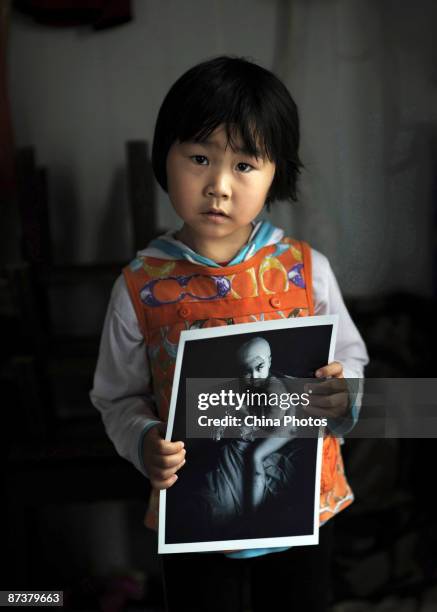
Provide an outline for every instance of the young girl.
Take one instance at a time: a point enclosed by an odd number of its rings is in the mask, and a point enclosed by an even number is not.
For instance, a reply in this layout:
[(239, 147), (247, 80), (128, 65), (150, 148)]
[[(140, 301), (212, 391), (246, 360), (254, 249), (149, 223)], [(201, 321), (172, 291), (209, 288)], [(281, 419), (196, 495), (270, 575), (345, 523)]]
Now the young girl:
[[(326, 258), (303, 242), (284, 237), (284, 232), (257, 217), (276, 200), (296, 201), (296, 183), (301, 164), (298, 156), (299, 132), (297, 108), (284, 84), (274, 74), (243, 58), (219, 57), (192, 67), (171, 87), (158, 114), (151, 157), (156, 177), (182, 222), (180, 229), (152, 241), (116, 280), (107, 312), (91, 397), (119, 454), (132, 462), (151, 481), (152, 493), (145, 525), (157, 528), (158, 491), (173, 486), (186, 460), (183, 441), (168, 442), (164, 439), (179, 333), (186, 329), (299, 316), (338, 313), (339, 319), (335, 361), (320, 368), (315, 375), (330, 378), (321, 384), (307, 409), (308, 415), (335, 418), (346, 431), (356, 419), (357, 405), (351, 407), (342, 377), (361, 378), (367, 359), (366, 348), (344, 305), (336, 280)], [(324, 610), (327, 604), (329, 565), (332, 531), (331, 521), (321, 529), (319, 546), (223, 553), (162, 555), (162, 561), (168, 610), (241, 610), (243, 575), (250, 578), (253, 610), (279, 609), (283, 604), (294, 610)], [(344, 474), (338, 439), (332, 435), (324, 437), (319, 523), (324, 523), (352, 502), (353, 497)]]

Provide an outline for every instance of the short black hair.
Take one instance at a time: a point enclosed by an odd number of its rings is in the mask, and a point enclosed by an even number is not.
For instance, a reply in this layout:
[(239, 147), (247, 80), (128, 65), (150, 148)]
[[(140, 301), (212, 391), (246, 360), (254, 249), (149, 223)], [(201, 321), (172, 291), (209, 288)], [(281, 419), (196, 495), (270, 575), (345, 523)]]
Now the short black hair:
[(248, 153), (255, 156), (264, 155), (276, 164), (275, 175), (266, 200), (267, 207), (276, 200), (297, 201), (297, 177), (303, 166), (298, 156), (299, 136), (299, 123), (297, 107), (285, 85), (273, 73), (245, 58), (230, 56), (219, 56), (196, 65), (183, 74), (171, 87), (162, 104), (157, 118), (152, 149), (152, 165), (157, 180), (163, 189), (167, 192), (166, 162), (169, 149), (175, 141), (204, 141), (220, 124), (226, 127), (228, 141), (231, 146), (236, 135), (240, 136)]

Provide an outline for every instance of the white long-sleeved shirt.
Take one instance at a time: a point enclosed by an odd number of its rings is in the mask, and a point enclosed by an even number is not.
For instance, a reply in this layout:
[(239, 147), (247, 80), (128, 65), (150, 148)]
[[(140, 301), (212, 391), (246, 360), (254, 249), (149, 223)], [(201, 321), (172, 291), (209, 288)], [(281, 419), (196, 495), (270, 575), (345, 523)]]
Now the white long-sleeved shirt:
[[(93, 387), (90, 396), (92, 402), (101, 414), (106, 431), (120, 455), (133, 463), (142, 474), (147, 476), (139, 451), (145, 430), (159, 420), (151, 391), (151, 376), (145, 344), (123, 275), (120, 275), (114, 284), (104, 323)], [(312, 264), (313, 300), (316, 315), (331, 314), (339, 314), (339, 320), (335, 353), (335, 360), (343, 364), (345, 378), (362, 378), (364, 367), (369, 362), (365, 345), (345, 306), (338, 284), (327, 258), (312, 248)]]

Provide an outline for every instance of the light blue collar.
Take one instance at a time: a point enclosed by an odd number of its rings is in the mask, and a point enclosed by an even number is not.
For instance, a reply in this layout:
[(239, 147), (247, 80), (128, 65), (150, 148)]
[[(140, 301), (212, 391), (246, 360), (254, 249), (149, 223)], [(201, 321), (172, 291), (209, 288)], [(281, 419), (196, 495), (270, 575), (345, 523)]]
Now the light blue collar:
[[(227, 263), (227, 266), (232, 266), (238, 264), (247, 260), (257, 253), (263, 247), (277, 242), (283, 237), (283, 231), (275, 227), (269, 221), (260, 221), (255, 225), (247, 243), (239, 251), (232, 260)], [(220, 264), (195, 252), (183, 243), (175, 239), (170, 232), (156, 239), (152, 240), (144, 254), (150, 249), (161, 252), (167, 259), (179, 260), (184, 259), (199, 264), (217, 268), (222, 267)]]

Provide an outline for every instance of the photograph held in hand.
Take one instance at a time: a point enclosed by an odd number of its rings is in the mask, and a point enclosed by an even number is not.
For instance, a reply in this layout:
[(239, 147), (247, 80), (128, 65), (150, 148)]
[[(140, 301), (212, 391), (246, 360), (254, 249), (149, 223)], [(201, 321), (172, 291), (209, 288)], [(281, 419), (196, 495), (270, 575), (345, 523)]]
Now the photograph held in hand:
[[(308, 413), (323, 410), (312, 406), (312, 391), (305, 391), (303, 382), (298, 393), (300, 378), (306, 384), (322, 364), (331, 363), (334, 352), (337, 320), (335, 316), (297, 318), (193, 330), (182, 332), (177, 355), (166, 440), (183, 440), (188, 460), (178, 472), (178, 480), (160, 494), (159, 552), (211, 551), (318, 544), (322, 454), (324, 442), (322, 426), (327, 424), (328, 412), (322, 417)], [(350, 489), (346, 484), (341, 501), (346, 505), (351, 502)], [(202, 366), (199, 379), (199, 362)]]

